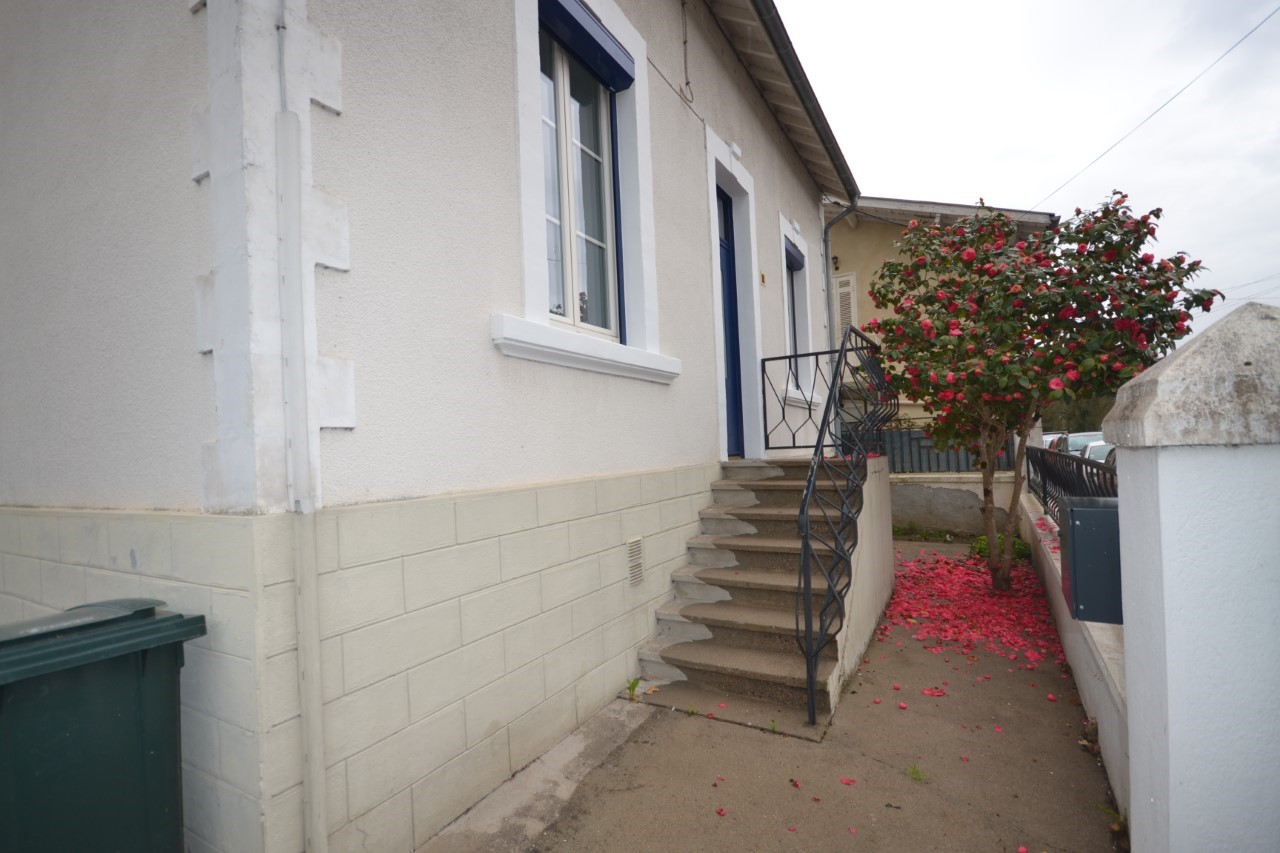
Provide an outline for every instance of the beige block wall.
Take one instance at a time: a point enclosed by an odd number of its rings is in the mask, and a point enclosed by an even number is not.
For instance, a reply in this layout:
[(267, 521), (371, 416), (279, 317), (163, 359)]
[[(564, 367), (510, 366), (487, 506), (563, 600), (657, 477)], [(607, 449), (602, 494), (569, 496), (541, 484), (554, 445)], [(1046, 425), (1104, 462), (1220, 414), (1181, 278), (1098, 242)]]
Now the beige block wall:
[[(637, 648), (652, 634), (655, 608), (671, 594), (670, 571), (684, 563), (688, 538), (698, 533), (698, 511), (710, 503), (709, 484), (720, 476), (719, 465), (707, 464), (602, 478), (326, 510), (316, 516), (320, 555), (319, 600), (323, 663), (324, 721), (331, 851), (359, 850), (365, 836), (378, 839), (377, 850), (412, 850), (595, 713), (638, 675)], [(268, 683), (282, 700), (263, 699), (270, 727), (265, 743), (268, 851), (296, 850), (301, 831), (302, 756), (297, 705), (295, 650), (286, 647), (267, 658)], [(644, 543), (645, 573), (639, 585), (629, 580), (625, 542), (638, 538)]]
[(263, 747), (272, 737), (260, 700), (277, 696), (277, 683), (263, 677), (266, 655), (294, 642), (292, 597), (278, 596), (279, 583), (292, 569), (292, 535), (287, 516), (233, 517), (175, 513), (0, 508), (0, 624), (40, 617), (84, 603), (119, 598), (153, 598), (166, 602), (166, 610), (205, 616), (208, 633), (185, 644), (181, 707), (184, 818), (187, 848), (194, 853), (251, 853), (264, 849), (260, 798), (264, 782)]

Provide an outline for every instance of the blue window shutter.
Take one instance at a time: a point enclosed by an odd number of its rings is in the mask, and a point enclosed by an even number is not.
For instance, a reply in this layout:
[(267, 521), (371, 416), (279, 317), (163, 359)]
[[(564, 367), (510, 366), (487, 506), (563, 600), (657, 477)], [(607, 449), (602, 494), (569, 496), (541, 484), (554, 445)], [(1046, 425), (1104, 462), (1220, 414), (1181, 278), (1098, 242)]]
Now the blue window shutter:
[(789, 271), (798, 271), (803, 269), (805, 264), (805, 259), (799, 248), (789, 239), (784, 238), (786, 261), (786, 266)]
[(635, 63), (632, 57), (594, 15), (578, 0), (539, 0), (539, 13), (541, 25), (572, 53), (610, 89), (616, 93), (632, 86), (635, 74)]

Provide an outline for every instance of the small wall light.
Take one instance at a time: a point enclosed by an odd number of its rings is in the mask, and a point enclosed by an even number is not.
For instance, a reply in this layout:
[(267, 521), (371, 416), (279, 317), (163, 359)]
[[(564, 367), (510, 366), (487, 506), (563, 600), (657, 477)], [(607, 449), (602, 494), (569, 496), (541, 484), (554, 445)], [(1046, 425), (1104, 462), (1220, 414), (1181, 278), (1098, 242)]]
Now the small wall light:
[(838, 271), (840, 267), (839, 264), (839, 257), (834, 255), (832, 257), (833, 270)]

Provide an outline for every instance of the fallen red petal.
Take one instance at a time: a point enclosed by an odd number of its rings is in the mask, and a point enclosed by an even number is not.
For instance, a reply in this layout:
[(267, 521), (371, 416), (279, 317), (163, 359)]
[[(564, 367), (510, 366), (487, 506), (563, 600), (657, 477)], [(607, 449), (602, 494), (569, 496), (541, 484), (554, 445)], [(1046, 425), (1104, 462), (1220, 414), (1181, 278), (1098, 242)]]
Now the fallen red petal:
[(724, 808), (718, 808), (717, 807), (716, 812), (719, 816), (725, 816), (727, 812)]
[(857, 830), (853, 827), (849, 827), (849, 831), (851, 835), (855, 835), (857, 834)]
[(967, 756), (962, 755), (959, 759), (963, 762), (969, 762), (970, 758)]
[(793, 832), (797, 831), (797, 827), (795, 826), (788, 826), (788, 831)]
[(906, 710), (908, 705), (904, 702), (899, 702), (898, 704), (898, 708), (902, 710)]
[(849, 778), (841, 777), (839, 781), (844, 785), (851, 786), (856, 784), (856, 780)]
[(1048, 701), (1052, 702), (1056, 702), (1057, 698), (1054, 694), (1050, 693), (1046, 697)]
[(993, 725), (993, 730), (998, 733), (1002, 732), (1004, 731), (1002, 727), (998, 725), (994, 726)]
[(882, 699), (878, 698), (875, 698), (872, 700), (874, 704), (881, 704)]

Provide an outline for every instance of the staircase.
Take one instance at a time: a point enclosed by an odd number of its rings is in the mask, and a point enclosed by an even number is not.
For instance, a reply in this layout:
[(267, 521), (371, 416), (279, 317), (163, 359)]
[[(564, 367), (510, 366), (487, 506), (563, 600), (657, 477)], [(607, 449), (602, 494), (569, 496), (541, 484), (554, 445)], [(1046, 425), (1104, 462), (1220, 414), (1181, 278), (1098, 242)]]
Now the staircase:
[[(682, 682), (715, 694), (731, 694), (802, 710), (806, 703), (806, 661), (796, 641), (796, 611), (801, 545), (796, 523), (810, 459), (729, 462), (723, 464), (724, 479), (712, 484), (713, 504), (701, 511), (702, 534), (689, 540), (689, 563), (672, 574), (676, 596), (657, 610), (657, 637), (639, 651), (643, 676), (648, 682)], [(825, 647), (818, 669), (818, 685), (827, 685), (836, 666), (837, 643)], [(826, 689), (818, 689), (818, 711), (827, 715), (833, 709), (835, 696)], [(814, 594), (820, 600), (826, 589), (822, 572), (814, 572)]]

